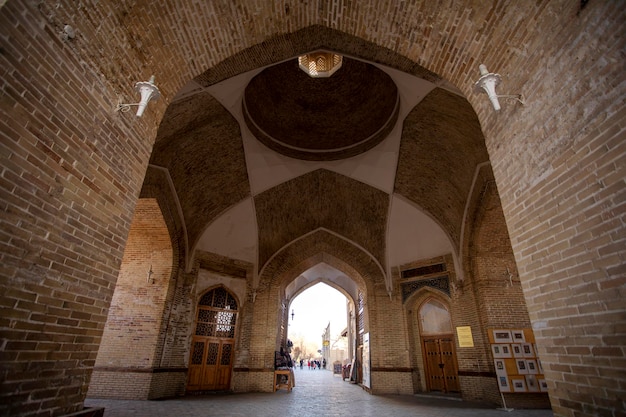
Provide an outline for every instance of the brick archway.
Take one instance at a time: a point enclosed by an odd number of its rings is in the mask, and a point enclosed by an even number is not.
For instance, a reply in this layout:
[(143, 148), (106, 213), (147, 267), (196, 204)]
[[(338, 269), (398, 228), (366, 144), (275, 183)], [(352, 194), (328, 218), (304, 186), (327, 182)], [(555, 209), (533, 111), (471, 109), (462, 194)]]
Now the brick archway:
[[(145, 399), (158, 398), (161, 394), (158, 389), (158, 380), (165, 375), (146, 374), (146, 370), (159, 367), (163, 355), (165, 331), (167, 327), (166, 310), (171, 307), (174, 283), (173, 278), (174, 254), (171, 237), (157, 199), (153, 198), (141, 198), (137, 204), (109, 314), (104, 328), (103, 341), (100, 345), (90, 388), (90, 395), (108, 398), (138, 398)], [(182, 392), (180, 385), (185, 378), (181, 371), (168, 375), (178, 392)], [(141, 317), (151, 317), (143, 321)]]
[[(174, 9), (159, 9), (159, 3), (122, 5), (104, 0), (88, 8), (73, 4), (7, 2), (0, 10), (0, 26), (5, 43), (5, 99), (2, 117), (5, 216), (2, 261), (8, 272), (2, 290), (7, 306), (18, 306), (4, 329), (11, 338), (5, 347), (11, 370), (29, 365), (22, 357), (41, 356), (45, 350), (63, 346), (65, 338), (81, 333), (87, 359), (67, 351), (67, 366), (52, 377), (44, 372), (57, 359), (46, 359), (36, 371), (42, 386), (63, 386), (63, 399), (52, 401), (61, 391), (44, 393), (38, 404), (50, 404), (50, 413), (69, 413), (81, 408), (101, 332), (108, 311), (132, 219), (161, 115), (180, 87), (208, 69), (227, 61), (235, 73), (264, 64), (269, 56), (292, 56), (308, 48), (287, 35), (317, 25), (363, 39), (358, 52), (376, 62), (388, 62), (388, 54), (397, 54), (458, 86), (476, 109), (487, 146), (526, 299), (547, 372), (555, 414), (571, 416), (582, 409), (600, 413), (622, 407), (623, 390), (616, 388), (614, 369), (621, 369), (623, 332), (616, 330), (624, 322), (622, 293), (624, 224), (620, 219), (624, 194), (623, 88), (624, 10), (620, 2), (570, 2), (551, 0), (529, 6), (507, 2), (480, 7), (468, 0), (446, 9), (428, 2), (417, 2), (396, 13), (381, 14), (379, 10), (394, 10), (392, 2), (375, 0), (339, 10), (330, 3), (317, 7), (304, 5), (253, 10), (234, 2), (183, 4)], [(526, 106), (507, 106), (495, 114), (481, 95), (471, 93), (479, 62), (504, 75), (503, 93), (526, 93)], [(147, 79), (154, 71), (163, 96), (140, 121), (112, 111), (119, 98), (135, 97), (134, 82)], [(22, 389), (7, 381), (4, 392), (20, 391), (5, 408), (18, 411), (35, 389)], [(22, 346), (21, 340), (44, 337), (48, 327), (55, 326), (54, 340)], [(580, 379), (564, 362), (575, 362), (595, 377)], [(573, 299), (580, 317), (564, 324)], [(265, 45), (259, 57), (240, 54), (255, 45)], [(339, 41), (322, 29), (316, 44)], [(78, 37), (71, 38), (62, 30), (68, 22), (77, 28)], [(85, 318), (84, 326), (65, 321), (73, 313)], [(182, 21), (189, 22), (188, 30), (170, 30)], [(56, 308), (49, 299), (68, 299), (68, 303)], [(602, 387), (601, 393), (588, 395), (591, 386)], [(538, 36), (523, 31), (530, 24)], [(551, 342), (555, 334), (561, 335), (555, 348)], [(616, 327), (606, 330), (606, 323), (616, 323)]]
[[(265, 317), (255, 317), (256, 323), (253, 327), (266, 330), (267, 334), (259, 337), (276, 341), (275, 346), (268, 355), (285, 340), (287, 334), (280, 331), (282, 322), (287, 316), (288, 310), (279, 308), (286, 305), (284, 288), (294, 279), (311, 267), (321, 262), (325, 262), (343, 272), (356, 283), (359, 292), (365, 299), (375, 292), (375, 283), (381, 284), (384, 279), (381, 269), (371, 261), (371, 257), (347, 241), (325, 230), (319, 230), (293, 243), (278, 253), (264, 269), (260, 277), (255, 305), (260, 302), (264, 309), (277, 312), (270, 317), (267, 322), (258, 322)], [(362, 318), (364, 326), (369, 327), (369, 316), (367, 312)], [(374, 305), (373, 299), (369, 308)]]

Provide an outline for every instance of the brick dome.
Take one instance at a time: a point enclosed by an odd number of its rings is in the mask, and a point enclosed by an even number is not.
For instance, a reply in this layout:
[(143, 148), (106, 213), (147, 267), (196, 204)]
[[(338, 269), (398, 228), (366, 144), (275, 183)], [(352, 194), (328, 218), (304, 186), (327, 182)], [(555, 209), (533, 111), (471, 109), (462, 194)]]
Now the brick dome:
[(309, 160), (337, 160), (357, 155), (370, 149), (382, 141), (393, 127), (398, 116), (399, 98), (397, 87), (389, 75), (371, 64), (344, 57), (342, 67), (329, 78), (312, 78), (299, 69), (296, 58), (267, 68), (254, 77), (246, 87), (243, 104), (243, 112), (248, 127), (258, 140), (275, 151), (294, 158)]

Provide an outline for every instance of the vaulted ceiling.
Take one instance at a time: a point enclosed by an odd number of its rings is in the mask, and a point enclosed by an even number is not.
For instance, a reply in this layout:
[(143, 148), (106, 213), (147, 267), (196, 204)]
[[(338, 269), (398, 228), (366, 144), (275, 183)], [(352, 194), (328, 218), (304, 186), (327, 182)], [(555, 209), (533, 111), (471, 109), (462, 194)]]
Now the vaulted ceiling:
[(181, 255), (188, 267), (197, 249), (252, 263), (258, 273), (277, 254), (305, 236), (320, 230), (332, 233), (368, 254), (385, 275), (394, 266), (451, 253), (458, 257), (465, 213), (477, 167), (489, 160), (480, 127), (472, 107), (458, 91), (427, 72), (414, 69), (410, 72), (369, 61), (362, 57), (345, 57), (343, 67), (329, 78), (311, 78), (300, 70), (295, 56), (287, 60), (207, 81), (206, 73), (189, 82), (171, 102), (160, 125), (142, 195), (147, 196), (157, 190), (168, 195), (169, 210), (177, 217)]

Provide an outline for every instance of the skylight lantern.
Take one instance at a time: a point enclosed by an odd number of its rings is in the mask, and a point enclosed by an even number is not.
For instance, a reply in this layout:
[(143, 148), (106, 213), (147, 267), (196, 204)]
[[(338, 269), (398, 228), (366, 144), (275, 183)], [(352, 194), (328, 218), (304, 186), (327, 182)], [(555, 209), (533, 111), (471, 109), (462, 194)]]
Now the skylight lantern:
[(342, 56), (326, 51), (316, 51), (298, 57), (299, 68), (309, 75), (310, 77), (317, 78), (327, 78), (333, 75), (342, 65)]

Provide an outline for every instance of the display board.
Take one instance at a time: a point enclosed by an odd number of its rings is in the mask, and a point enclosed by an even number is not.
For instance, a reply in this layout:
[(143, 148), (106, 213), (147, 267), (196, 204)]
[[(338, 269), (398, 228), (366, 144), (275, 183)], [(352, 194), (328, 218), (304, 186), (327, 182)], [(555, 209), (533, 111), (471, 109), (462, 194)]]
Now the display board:
[(471, 328), (470, 326), (460, 326), (456, 327), (459, 346), (460, 348), (467, 347), (474, 347), (474, 343)]
[(534, 335), (531, 329), (490, 329), (488, 335), (494, 362), (500, 392), (527, 393), (547, 392), (547, 385), (543, 374), (543, 370), (540, 359), (538, 358)]
[(341, 362), (337, 361), (336, 360), (333, 364), (333, 374), (337, 374), (342, 375), (342, 366)]
[(371, 388), (371, 384), (370, 361), (370, 352), (369, 333), (364, 333), (363, 338), (363, 359), (362, 357), (363, 363), (363, 377), (362, 382), (363, 386), (368, 387), (366, 388)]

